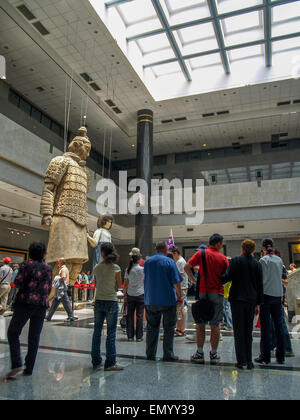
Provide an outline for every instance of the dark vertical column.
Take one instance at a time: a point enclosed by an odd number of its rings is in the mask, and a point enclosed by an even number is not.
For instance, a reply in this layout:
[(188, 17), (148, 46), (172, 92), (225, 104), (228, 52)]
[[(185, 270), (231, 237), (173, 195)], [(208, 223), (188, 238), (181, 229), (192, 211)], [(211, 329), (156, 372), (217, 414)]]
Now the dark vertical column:
[(136, 215), (135, 241), (136, 245), (141, 251), (144, 257), (153, 255), (153, 224), (151, 210), (151, 185), (153, 161), (153, 111), (145, 109), (138, 111), (137, 134), (137, 173), (136, 177), (145, 180), (148, 186), (148, 206), (148, 214), (140, 214)]

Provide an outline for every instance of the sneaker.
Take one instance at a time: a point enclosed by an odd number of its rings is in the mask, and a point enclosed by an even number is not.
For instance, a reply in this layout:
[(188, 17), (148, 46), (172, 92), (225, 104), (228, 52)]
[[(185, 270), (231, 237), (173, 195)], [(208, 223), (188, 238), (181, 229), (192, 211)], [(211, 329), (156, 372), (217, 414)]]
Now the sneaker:
[(191, 361), (192, 363), (203, 364), (205, 363), (204, 357), (204, 353), (199, 353), (197, 349), (196, 353), (191, 356)]
[(283, 360), (276, 359), (276, 363), (281, 365), (285, 364), (285, 361)]
[(136, 342), (142, 342), (143, 340), (143, 338), (138, 338), (140, 339), (136, 339)]
[(134, 338), (128, 338), (127, 341), (129, 342), (133, 342), (134, 340)]
[(293, 351), (292, 350), (290, 351), (286, 351), (285, 353), (285, 357), (295, 357), (295, 355)]
[(220, 361), (220, 357), (217, 352), (213, 353), (210, 350), (210, 364), (218, 364)]
[(251, 361), (250, 363), (247, 363), (247, 370), (251, 370), (254, 369), (254, 365)]
[(6, 379), (12, 380), (15, 379), (23, 373), (23, 367), (19, 367), (19, 368), (12, 369), (6, 376)]
[(232, 332), (234, 330), (232, 328), (225, 325), (226, 326), (222, 327), (223, 330)]
[(115, 366), (112, 366), (108, 368), (104, 368), (104, 371), (120, 371), (124, 370), (124, 368), (117, 365), (113, 365)]
[(69, 318), (67, 318), (67, 321), (74, 321), (78, 320), (78, 317), (74, 317), (76, 316)]
[(269, 362), (264, 361), (260, 356), (254, 359), (255, 361), (255, 362), (260, 364), (265, 365), (269, 364)]
[(175, 356), (171, 357), (166, 357), (168, 358), (163, 357), (163, 361), (166, 362), (175, 362), (179, 361), (179, 357), (178, 356)]
[(197, 341), (196, 338), (196, 334), (191, 334), (193, 335), (186, 335), (185, 339), (191, 342), (195, 342)]

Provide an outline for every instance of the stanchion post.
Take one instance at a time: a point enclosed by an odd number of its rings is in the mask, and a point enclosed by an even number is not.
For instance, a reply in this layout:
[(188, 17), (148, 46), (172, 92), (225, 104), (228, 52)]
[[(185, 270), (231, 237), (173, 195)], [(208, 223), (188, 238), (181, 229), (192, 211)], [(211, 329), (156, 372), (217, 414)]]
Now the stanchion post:
[(74, 284), (72, 287), (72, 311), (74, 311)]

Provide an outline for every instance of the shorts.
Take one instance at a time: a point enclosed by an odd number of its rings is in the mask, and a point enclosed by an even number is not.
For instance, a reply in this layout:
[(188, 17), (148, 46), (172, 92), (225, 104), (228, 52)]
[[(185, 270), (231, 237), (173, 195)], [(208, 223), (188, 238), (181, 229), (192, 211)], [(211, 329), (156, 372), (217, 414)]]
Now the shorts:
[(187, 294), (188, 289), (183, 289), (181, 290), (182, 298), (182, 303), (181, 305), (177, 305), (177, 312), (176, 310), (177, 316), (177, 320), (181, 320), (182, 318), (182, 310), (183, 310), (185, 306), (185, 302)]
[[(198, 325), (207, 325), (205, 324), (214, 325), (218, 325), (222, 323), (223, 319), (223, 302), (224, 298), (223, 294), (217, 293), (208, 293), (207, 295), (210, 301), (213, 302), (214, 306), (214, 315), (212, 319), (208, 322), (199, 323)], [(203, 293), (199, 293), (199, 300), (201, 300), (207, 294)]]

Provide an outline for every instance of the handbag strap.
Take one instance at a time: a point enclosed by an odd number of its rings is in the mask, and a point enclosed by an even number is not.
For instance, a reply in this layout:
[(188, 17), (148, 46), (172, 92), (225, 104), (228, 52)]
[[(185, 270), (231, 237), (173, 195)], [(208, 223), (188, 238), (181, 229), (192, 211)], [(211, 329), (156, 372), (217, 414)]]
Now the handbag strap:
[(201, 254), (202, 260), (202, 264), (204, 276), (205, 292), (207, 295), (207, 284), (206, 280), (207, 276), (207, 264), (206, 259), (205, 250), (202, 250)]
[(2, 283), (7, 277), (10, 273), (10, 269), (11, 271), (10, 267), (9, 269), (5, 276), (1, 279), (0, 284), (2, 284)]

